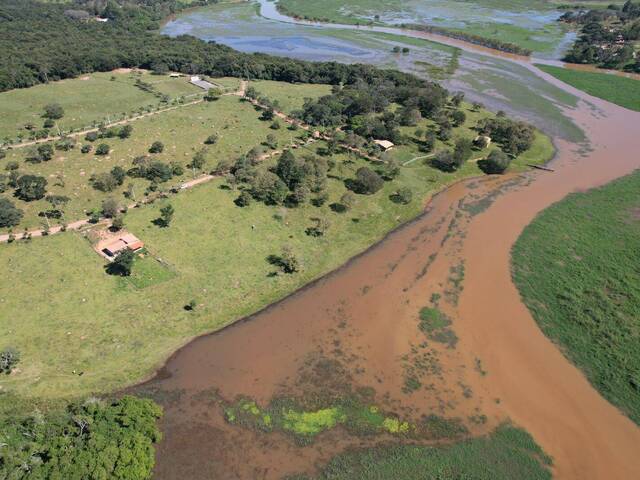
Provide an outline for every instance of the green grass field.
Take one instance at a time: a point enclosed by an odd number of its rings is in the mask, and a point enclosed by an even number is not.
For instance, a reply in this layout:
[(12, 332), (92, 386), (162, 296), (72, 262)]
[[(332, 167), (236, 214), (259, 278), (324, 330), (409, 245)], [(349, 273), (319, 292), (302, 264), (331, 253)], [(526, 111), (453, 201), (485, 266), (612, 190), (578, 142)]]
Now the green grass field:
[(580, 71), (558, 67), (536, 64), (537, 67), (564, 82), (591, 95), (608, 101), (632, 110), (640, 111), (640, 80), (634, 79), (612, 74)]
[(513, 249), (513, 277), (527, 306), (546, 335), (559, 345), (568, 358), (581, 368), (592, 383), (607, 399), (620, 408), (636, 422), (640, 424), (640, 345), (638, 338), (640, 327), (640, 251), (637, 247), (640, 243), (640, 171), (598, 189), (572, 195), (544, 211), (525, 230)]
[(540, 480), (552, 478), (550, 468), (551, 460), (527, 433), (509, 425), (503, 425), (487, 436), (472, 439), (441, 447), (432, 447), (413, 445), (381, 446), (375, 448), (344, 453), (332, 459), (317, 477), (300, 476), (300, 480), (385, 480), (390, 479), (415, 480), (439, 479), (492, 480)]
[[(280, 107), (280, 110), (288, 114), (292, 113), (293, 111), (301, 109), (306, 98), (316, 99), (324, 95), (329, 95), (331, 92), (331, 86), (327, 85), (297, 84), (294, 86), (285, 83), (272, 81), (254, 81), (249, 84), (256, 89), (260, 94), (265, 96), (272, 101), (277, 101)], [(292, 87), (296, 92), (292, 96)]]
[[(98, 156), (93, 153), (83, 154), (78, 146), (70, 151), (56, 151), (53, 160), (33, 165), (24, 161), (31, 147), (9, 150), (5, 160), (0, 161), (0, 168), (13, 159), (20, 162), (20, 172), (41, 175), (48, 179), (47, 193), (66, 195), (72, 199), (65, 208), (65, 222), (86, 218), (87, 212), (99, 207), (104, 199), (111, 196), (121, 198), (129, 183), (134, 183), (136, 199), (143, 198), (147, 180), (127, 178), (122, 187), (111, 193), (103, 193), (93, 188), (89, 182), (90, 175), (108, 171), (116, 165), (129, 169), (135, 157), (146, 154), (151, 144), (158, 139), (166, 145), (163, 153), (153, 155), (159, 160), (178, 163), (186, 167), (196, 152), (205, 146), (203, 142), (210, 134), (217, 133), (220, 138), (215, 145), (207, 146), (207, 161), (205, 168), (210, 170), (222, 159), (234, 160), (265, 140), (268, 134), (274, 134), (282, 147), (298, 135), (283, 128), (277, 131), (269, 128), (270, 123), (258, 120), (260, 113), (247, 103), (240, 102), (238, 97), (226, 96), (215, 102), (205, 102), (195, 105), (187, 106), (132, 122), (133, 134), (126, 140), (115, 138), (99, 140), (93, 144), (108, 143), (113, 151), (107, 156)], [(10, 189), (1, 195), (12, 199), (26, 214), (19, 228), (40, 228), (45, 221), (37, 214), (51, 207), (45, 200), (27, 202), (14, 198)], [(191, 178), (194, 172), (187, 168), (182, 176), (171, 179), (164, 187), (175, 185)], [(80, 138), (80, 144), (89, 143)]]
[(23, 127), (31, 122), (37, 131), (42, 128), (44, 120), (42, 116), (46, 104), (58, 103), (65, 109), (65, 116), (56, 122), (63, 131), (84, 127), (90, 127), (93, 122), (102, 122), (126, 113), (131, 114), (141, 108), (158, 104), (159, 100), (151, 93), (146, 92), (135, 86), (136, 79), (152, 84), (159, 93), (169, 95), (172, 99), (185, 95), (201, 94), (202, 90), (188, 83), (187, 78), (171, 78), (161, 75), (152, 75), (148, 73), (125, 73), (116, 71), (105, 73), (92, 73), (79, 78), (64, 80), (36, 86), (28, 89), (21, 89), (0, 93), (0, 142), (4, 139), (16, 140), (20, 134), (28, 140), (28, 131)]

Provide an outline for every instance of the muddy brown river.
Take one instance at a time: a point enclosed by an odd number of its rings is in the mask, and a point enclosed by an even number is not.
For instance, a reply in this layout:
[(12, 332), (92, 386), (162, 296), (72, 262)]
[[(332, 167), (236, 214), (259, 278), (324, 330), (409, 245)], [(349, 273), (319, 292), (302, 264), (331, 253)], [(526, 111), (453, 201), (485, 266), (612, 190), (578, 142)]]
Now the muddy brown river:
[[(558, 153), (552, 165), (556, 172), (530, 172), (519, 176), (487, 177), (458, 183), (431, 199), (421, 217), (390, 234), (387, 238), (336, 271), (261, 312), (219, 332), (196, 339), (174, 354), (154, 379), (136, 388), (137, 392), (154, 396), (166, 409), (161, 425), (164, 437), (157, 450), (155, 479), (276, 479), (290, 474), (315, 472), (334, 455), (346, 449), (396, 441), (392, 438), (353, 436), (339, 427), (320, 434), (312, 445), (301, 445), (284, 433), (266, 433), (225, 422), (221, 402), (247, 395), (263, 406), (278, 396), (298, 397), (367, 388), (375, 404), (408, 420), (431, 414), (463, 419), (472, 436), (487, 433), (506, 420), (526, 429), (554, 460), (554, 476), (561, 479), (640, 479), (640, 429), (599, 395), (582, 375), (540, 331), (510, 280), (510, 250), (520, 233), (538, 212), (572, 192), (598, 186), (640, 168), (640, 114), (590, 97), (563, 84), (524, 62), (520, 62), (535, 74), (585, 100), (566, 113), (587, 135), (589, 147), (556, 140)], [(418, 326), (418, 311), (435, 299), (451, 320), (457, 342), (426, 341)], [(408, 375), (418, 378), (423, 387), (407, 393), (405, 382)], [(485, 422), (468, 422), (475, 415), (485, 415)]]

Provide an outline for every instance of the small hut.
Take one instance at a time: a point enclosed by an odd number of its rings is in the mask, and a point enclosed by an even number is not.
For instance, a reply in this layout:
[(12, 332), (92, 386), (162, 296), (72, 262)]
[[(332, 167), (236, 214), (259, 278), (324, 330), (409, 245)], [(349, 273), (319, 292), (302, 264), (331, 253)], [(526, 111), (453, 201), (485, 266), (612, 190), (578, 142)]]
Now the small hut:
[(394, 147), (394, 143), (391, 142), (387, 140), (374, 140), (374, 144), (375, 144), (380, 147), (384, 152), (388, 151)]
[(484, 149), (488, 148), (491, 144), (492, 140), (491, 137), (483, 135), (478, 135), (480, 136), (475, 137), (473, 144), (478, 148), (480, 149)]

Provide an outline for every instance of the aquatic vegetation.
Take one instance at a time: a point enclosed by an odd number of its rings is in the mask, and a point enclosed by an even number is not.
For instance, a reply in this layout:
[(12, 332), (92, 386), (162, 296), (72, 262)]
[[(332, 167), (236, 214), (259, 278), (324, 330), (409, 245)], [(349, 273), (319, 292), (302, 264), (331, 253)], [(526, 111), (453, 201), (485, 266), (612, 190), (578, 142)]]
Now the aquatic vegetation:
[(455, 348), (458, 340), (457, 336), (453, 330), (448, 328), (451, 324), (450, 318), (442, 312), (436, 308), (429, 307), (425, 307), (420, 310), (419, 318), (420, 317), (419, 327), (421, 331), (425, 333), (430, 340), (440, 343), (444, 343), (450, 348)]
[(415, 479), (453, 479), (502, 480), (520, 479), (535, 480), (550, 480), (552, 476), (549, 467), (552, 463), (551, 458), (539, 447), (527, 432), (507, 424), (498, 427), (491, 435), (467, 440), (450, 445), (437, 447), (410, 445), (387, 445), (374, 448), (345, 452), (333, 458), (317, 477), (300, 476), (290, 477), (300, 480), (324, 479), (345, 480), (386, 480), (392, 478)]
[[(353, 397), (342, 398), (333, 403), (316, 408), (303, 406), (303, 402), (289, 398), (276, 398), (267, 407), (263, 408), (250, 398), (242, 397), (231, 403), (222, 402), (224, 416), (228, 423), (267, 432), (276, 430), (292, 434), (296, 440), (305, 443), (313, 440), (315, 436), (339, 426), (344, 427), (350, 434), (358, 436), (390, 434), (395, 435), (410, 435), (418, 437), (422, 435), (415, 425), (404, 419), (384, 411), (377, 406), (364, 403)], [(432, 425), (424, 433), (431, 436)], [(448, 425), (448, 420), (442, 419), (443, 424)]]
[(420, 319), (419, 328), (426, 333), (431, 333), (436, 330), (449, 326), (451, 324), (451, 320), (437, 308), (425, 307), (420, 310)]
[(290, 431), (298, 435), (311, 436), (332, 428), (338, 424), (346, 422), (346, 416), (342, 410), (338, 407), (322, 409), (312, 412), (301, 412), (293, 410), (289, 410), (283, 413), (283, 418), (282, 429)]

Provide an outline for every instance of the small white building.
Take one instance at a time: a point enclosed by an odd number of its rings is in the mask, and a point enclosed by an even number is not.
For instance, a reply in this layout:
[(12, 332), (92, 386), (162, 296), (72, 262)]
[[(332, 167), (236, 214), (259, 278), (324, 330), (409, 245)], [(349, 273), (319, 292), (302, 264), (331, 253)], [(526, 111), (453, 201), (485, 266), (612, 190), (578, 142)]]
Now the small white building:
[(476, 137), (475, 136), (474, 142), (473, 142), (475, 146), (481, 149), (483, 149), (488, 148), (491, 144), (492, 140), (491, 137), (484, 135), (480, 135)]
[(374, 144), (375, 144), (380, 147), (383, 151), (387, 151), (393, 148), (395, 145), (391, 142), (387, 140), (374, 140)]
[(191, 83), (207, 91), (213, 88), (215, 88), (215, 85), (211, 83), (201, 79), (199, 76), (191, 76), (190, 83)]

